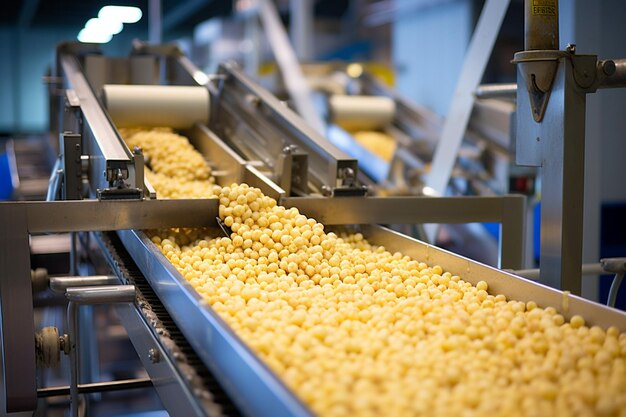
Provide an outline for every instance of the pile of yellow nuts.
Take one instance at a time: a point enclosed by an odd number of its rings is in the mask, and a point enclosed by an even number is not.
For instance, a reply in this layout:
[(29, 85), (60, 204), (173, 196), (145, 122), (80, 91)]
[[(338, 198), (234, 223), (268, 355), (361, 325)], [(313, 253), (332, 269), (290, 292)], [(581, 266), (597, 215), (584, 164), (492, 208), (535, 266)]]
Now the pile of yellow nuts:
[(140, 146), (146, 159), (145, 176), (156, 191), (158, 198), (206, 198), (216, 195), (220, 188), (216, 185), (209, 166), (201, 154), (195, 150), (186, 137), (177, 134), (168, 128), (141, 129), (137, 128), (127, 128), (118, 130), (130, 149)]
[(179, 271), (235, 331), (317, 415), (326, 416), (626, 416), (626, 335), (615, 328), (587, 327), (583, 318), (575, 315), (568, 321), (553, 308), (506, 299), (503, 295), (491, 294), (485, 281), (473, 285), (435, 265), (429, 265), (367, 242), (360, 233), (338, 236), (294, 208), (286, 209), (253, 187), (234, 184), (219, 191), (219, 216), (232, 231), (230, 238), (207, 236), (205, 230), (174, 229), (150, 232), (151, 239)]

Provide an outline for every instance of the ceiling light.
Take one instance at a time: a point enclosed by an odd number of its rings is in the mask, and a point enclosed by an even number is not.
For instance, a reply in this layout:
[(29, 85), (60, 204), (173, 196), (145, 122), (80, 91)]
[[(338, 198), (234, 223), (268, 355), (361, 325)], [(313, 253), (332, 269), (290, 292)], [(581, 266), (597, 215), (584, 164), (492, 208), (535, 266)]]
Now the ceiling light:
[(127, 6), (112, 6), (108, 5), (101, 8), (98, 14), (98, 18), (106, 20), (116, 20), (123, 23), (135, 23), (139, 21), (142, 17), (142, 13), (141, 9), (137, 7)]
[(85, 43), (105, 43), (109, 42), (112, 38), (112, 34), (110, 33), (96, 30), (92, 30), (84, 28), (78, 33), (78, 41)]
[(85, 29), (97, 32), (110, 33), (112, 36), (121, 32), (123, 28), (123, 23), (117, 20), (104, 19), (100, 18), (90, 18), (85, 25)]

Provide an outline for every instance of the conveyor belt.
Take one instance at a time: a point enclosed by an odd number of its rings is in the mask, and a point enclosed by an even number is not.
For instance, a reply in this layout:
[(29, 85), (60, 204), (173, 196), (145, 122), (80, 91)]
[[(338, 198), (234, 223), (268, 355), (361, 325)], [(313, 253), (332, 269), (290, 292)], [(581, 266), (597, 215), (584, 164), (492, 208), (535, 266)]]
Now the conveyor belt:
[(176, 325), (159, 299), (150, 286), (137, 266), (124, 247), (116, 234), (112, 232), (96, 234), (96, 239), (105, 252), (108, 261), (115, 274), (126, 284), (136, 285), (138, 305), (142, 315), (164, 347), (172, 361), (176, 363), (179, 370), (208, 416), (215, 417), (240, 417), (240, 413), (212, 374), (205, 366)]

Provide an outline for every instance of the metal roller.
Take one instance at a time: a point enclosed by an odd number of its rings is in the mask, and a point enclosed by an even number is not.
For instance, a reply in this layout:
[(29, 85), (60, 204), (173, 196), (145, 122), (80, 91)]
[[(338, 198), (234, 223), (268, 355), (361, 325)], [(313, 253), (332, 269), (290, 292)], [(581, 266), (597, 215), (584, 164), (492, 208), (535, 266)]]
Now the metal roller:
[(102, 100), (110, 116), (117, 127), (131, 127), (138, 126), (149, 127), (166, 126), (176, 129), (189, 128), (196, 123), (207, 124), (209, 120), (210, 93), (205, 87), (187, 86), (132, 85), (104, 85), (102, 93)]
[(329, 106), (330, 120), (334, 123), (347, 130), (374, 130), (383, 129), (391, 123), (395, 115), (396, 108), (395, 103), (391, 98), (379, 96), (362, 96), (334, 95), (329, 98)]

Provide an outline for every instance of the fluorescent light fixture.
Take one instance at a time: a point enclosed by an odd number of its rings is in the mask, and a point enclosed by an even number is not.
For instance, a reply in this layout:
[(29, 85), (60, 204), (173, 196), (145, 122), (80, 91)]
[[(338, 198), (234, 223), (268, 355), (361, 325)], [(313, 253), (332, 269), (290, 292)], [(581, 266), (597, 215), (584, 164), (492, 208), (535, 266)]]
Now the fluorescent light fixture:
[(86, 29), (88, 28), (83, 28), (79, 33), (77, 38), (80, 42), (87, 43), (106, 43), (108, 42), (113, 38), (111, 33), (94, 30)]
[(142, 13), (141, 9), (137, 7), (127, 6), (113, 6), (109, 5), (101, 8), (98, 14), (98, 19), (109, 20), (116, 20), (123, 23), (135, 23), (139, 21), (142, 17)]
[(99, 18), (90, 18), (85, 25), (85, 29), (96, 32), (109, 33), (112, 35), (115, 35), (121, 32), (123, 28), (123, 23), (119, 21), (115, 20), (111, 20)]

